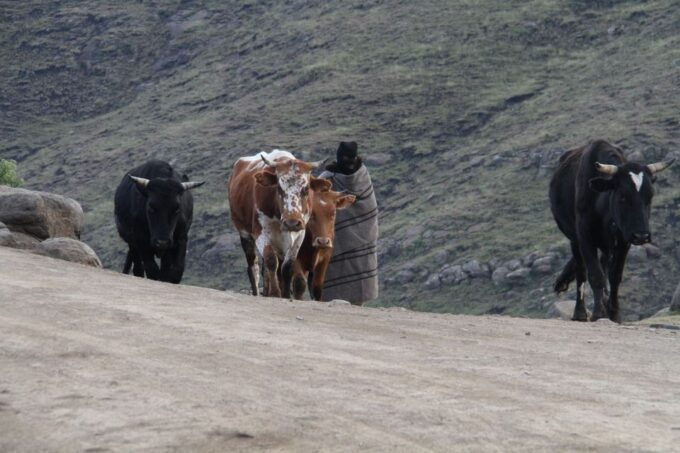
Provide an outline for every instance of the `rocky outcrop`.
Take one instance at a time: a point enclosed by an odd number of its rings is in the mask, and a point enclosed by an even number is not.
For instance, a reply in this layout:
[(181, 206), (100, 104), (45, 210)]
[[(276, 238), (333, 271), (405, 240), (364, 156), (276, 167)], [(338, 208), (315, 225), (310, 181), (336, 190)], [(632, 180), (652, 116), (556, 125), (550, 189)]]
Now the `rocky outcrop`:
[(55, 258), (78, 263), (95, 267), (102, 267), (102, 263), (92, 248), (80, 241), (69, 238), (61, 237), (59, 238), (51, 238), (39, 243), (35, 249), (36, 253)]
[(0, 221), (4, 223), (9, 230), (30, 235), (42, 240), (54, 237), (68, 237), (79, 240), (84, 220), (83, 211), (79, 203), (72, 199), (54, 194), (4, 186), (0, 186)]
[(102, 267), (102, 263), (92, 248), (78, 240), (82, 230), (84, 215), (79, 203), (69, 198), (54, 194), (0, 186), (0, 246), (26, 250), (51, 257), (97, 267)]

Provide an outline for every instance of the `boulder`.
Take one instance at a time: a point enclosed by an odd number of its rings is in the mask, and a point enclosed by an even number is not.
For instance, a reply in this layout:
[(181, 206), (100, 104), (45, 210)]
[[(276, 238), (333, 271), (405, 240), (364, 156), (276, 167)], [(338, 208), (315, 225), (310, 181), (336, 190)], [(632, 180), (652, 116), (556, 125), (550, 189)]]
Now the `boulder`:
[(458, 284), (469, 276), (462, 270), (462, 266), (458, 265), (443, 268), (440, 274), (440, 279), (441, 283), (445, 285), (452, 284)]
[(364, 156), (364, 162), (369, 165), (378, 166), (384, 165), (392, 160), (392, 156), (387, 153), (371, 153), (373, 154), (368, 154)]
[(651, 244), (646, 244), (642, 247), (645, 249), (648, 259), (656, 259), (661, 257), (662, 253), (660, 249), (660, 248), (655, 245)]
[(0, 246), (28, 250), (33, 250), (39, 245), (40, 241), (32, 236), (23, 233), (13, 232), (5, 228), (0, 228)]
[[(565, 320), (572, 320), (575, 304), (575, 300), (562, 300), (554, 303), (550, 306), (546, 314), (546, 318), (557, 318)], [(592, 312), (588, 311), (588, 316), (589, 318)]]
[(28, 234), (42, 240), (52, 237), (68, 237), (76, 239), (80, 237), (84, 219), (83, 211), (79, 203), (69, 198), (54, 194), (23, 189), (0, 186), (0, 220), (12, 231)]
[(536, 274), (546, 274), (551, 272), (558, 258), (556, 254), (551, 254), (538, 258), (533, 261), (532, 268), (532, 272)]
[(633, 245), (630, 248), (628, 255), (628, 260), (631, 262), (643, 262), (647, 260), (648, 256), (647, 252), (644, 246), (638, 246)]
[(672, 299), (670, 309), (671, 312), (680, 312), (680, 284), (679, 284), (676, 289), (672, 297)]
[(425, 288), (428, 289), (432, 290), (434, 289), (438, 289), (441, 285), (440, 275), (437, 273), (432, 273), (427, 279), (424, 284)]
[(521, 261), (517, 259), (513, 259), (505, 263), (504, 268), (505, 266), (508, 270), (513, 271), (518, 269), (522, 266)]
[(466, 272), (472, 278), (488, 277), (489, 271), (488, 267), (486, 265), (480, 264), (478, 260), (474, 259), (467, 262), (462, 265), (462, 270)]
[(102, 264), (95, 252), (86, 244), (80, 241), (70, 238), (61, 237), (44, 240), (36, 248), (36, 253), (55, 258), (101, 268)]
[(499, 285), (503, 284), (506, 280), (507, 275), (511, 272), (510, 271), (509, 269), (503, 266), (496, 268), (493, 272), (491, 277), (493, 282), (497, 285)]
[(512, 281), (520, 281), (526, 279), (530, 274), (530, 269), (525, 267), (520, 267), (520, 268), (511, 272), (506, 275), (507, 280)]

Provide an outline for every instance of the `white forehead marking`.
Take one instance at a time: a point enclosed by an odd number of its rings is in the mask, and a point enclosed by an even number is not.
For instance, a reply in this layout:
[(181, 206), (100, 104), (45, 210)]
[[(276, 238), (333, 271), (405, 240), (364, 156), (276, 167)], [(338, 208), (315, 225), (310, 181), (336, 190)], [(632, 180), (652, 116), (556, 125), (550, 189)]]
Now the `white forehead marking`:
[(635, 185), (638, 192), (640, 191), (642, 186), (644, 177), (644, 173), (642, 172), (641, 172), (637, 174), (630, 172), (629, 173), (634, 184)]
[(268, 153), (263, 151), (252, 156), (242, 157), (239, 160), (250, 162), (249, 167), (252, 168), (265, 168), (266, 166), (260, 157), (263, 156), (269, 160), (274, 161), (278, 159), (295, 159), (294, 155), (288, 151), (276, 149)]

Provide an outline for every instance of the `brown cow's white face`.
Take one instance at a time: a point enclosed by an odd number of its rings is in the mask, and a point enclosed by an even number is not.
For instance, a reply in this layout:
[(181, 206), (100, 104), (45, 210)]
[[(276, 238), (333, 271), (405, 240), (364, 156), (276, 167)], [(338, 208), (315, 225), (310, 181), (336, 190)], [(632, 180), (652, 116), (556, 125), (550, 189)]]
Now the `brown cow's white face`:
[(258, 184), (265, 186), (277, 186), (276, 204), (281, 214), (281, 224), (284, 229), (292, 232), (303, 231), (310, 216), (311, 210), (309, 194), (311, 173), (321, 163), (310, 163), (294, 159), (292, 155), (273, 152), (269, 156), (276, 160), (267, 159), (264, 155), (259, 155), (267, 168), (255, 175)]

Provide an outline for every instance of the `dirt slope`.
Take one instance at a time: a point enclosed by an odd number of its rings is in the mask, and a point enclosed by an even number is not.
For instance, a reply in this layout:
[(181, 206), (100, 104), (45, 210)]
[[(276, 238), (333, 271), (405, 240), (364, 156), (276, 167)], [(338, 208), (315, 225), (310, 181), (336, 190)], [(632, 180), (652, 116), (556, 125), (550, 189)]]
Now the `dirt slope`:
[(165, 285), (0, 248), (0, 451), (125, 451), (147, 449), (158, 451), (229, 451), (266, 449), (308, 451), (594, 450), (599, 451), (668, 451), (680, 445), (680, 344), (674, 331), (600, 324), (594, 325), (503, 317), (471, 317), (260, 299), (196, 287)]

